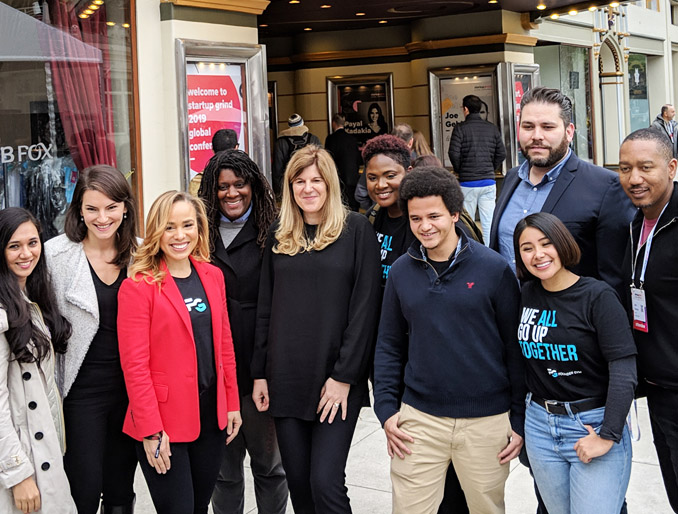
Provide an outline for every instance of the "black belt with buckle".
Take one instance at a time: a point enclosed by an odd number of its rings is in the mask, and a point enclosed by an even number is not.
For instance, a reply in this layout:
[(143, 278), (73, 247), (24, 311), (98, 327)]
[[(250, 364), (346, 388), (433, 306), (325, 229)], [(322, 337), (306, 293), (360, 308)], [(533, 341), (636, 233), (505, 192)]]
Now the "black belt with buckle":
[(550, 414), (565, 415), (569, 414), (566, 407), (569, 403), (570, 411), (574, 414), (598, 408), (605, 406), (605, 399), (597, 398), (592, 398), (571, 402), (561, 402), (553, 400), (545, 400), (532, 395), (531, 400), (544, 408)]

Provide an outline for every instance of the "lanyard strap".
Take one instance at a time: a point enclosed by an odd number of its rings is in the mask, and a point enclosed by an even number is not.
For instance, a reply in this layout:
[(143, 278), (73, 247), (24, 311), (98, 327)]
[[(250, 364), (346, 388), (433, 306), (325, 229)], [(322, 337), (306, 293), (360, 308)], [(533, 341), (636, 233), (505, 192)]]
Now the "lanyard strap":
[[(651, 247), (655, 231), (664, 212), (668, 205), (668, 201), (662, 210), (658, 218), (656, 223), (650, 232), (645, 243), (645, 249), (641, 271), (640, 280), (640, 288), (642, 289), (644, 282), (647, 265), (648, 264)], [(632, 267), (632, 286), (635, 279), (636, 271), (636, 262), (638, 255), (640, 252), (640, 235), (639, 238), (639, 244), (634, 257), (633, 251), (633, 245), (632, 222), (629, 224), (631, 243), (631, 247), (632, 259), (631, 263)], [(641, 236), (643, 229), (641, 225)]]

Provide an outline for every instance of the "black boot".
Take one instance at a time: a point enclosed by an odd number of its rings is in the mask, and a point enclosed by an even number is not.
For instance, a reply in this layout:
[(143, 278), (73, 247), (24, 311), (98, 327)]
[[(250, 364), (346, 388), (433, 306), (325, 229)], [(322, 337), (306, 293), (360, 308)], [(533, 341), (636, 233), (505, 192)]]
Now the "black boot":
[(100, 514), (134, 514), (134, 510), (136, 495), (132, 501), (132, 502), (126, 505), (116, 506), (109, 506), (102, 503), (100, 511)]

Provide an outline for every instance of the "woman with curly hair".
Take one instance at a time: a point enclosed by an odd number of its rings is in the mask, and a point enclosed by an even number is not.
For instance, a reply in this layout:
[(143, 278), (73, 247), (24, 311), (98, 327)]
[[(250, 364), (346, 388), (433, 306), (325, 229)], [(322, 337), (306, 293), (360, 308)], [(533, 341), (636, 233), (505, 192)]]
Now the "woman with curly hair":
[(243, 512), (245, 482), (243, 464), (246, 452), (249, 452), (258, 511), (265, 514), (284, 514), (287, 505), (288, 489), (278, 447), (273, 419), (268, 412), (259, 412), (251, 400), (252, 384), (250, 365), (253, 351), (256, 322), (256, 309), (263, 252), (267, 233), (277, 214), (272, 190), (256, 163), (240, 150), (228, 150), (218, 153), (210, 159), (204, 171), (199, 195), (206, 207), (210, 236), (211, 262), (223, 272), (226, 284), (227, 303), (235, 353), (243, 425), (239, 434), (227, 447), (212, 498), (212, 508), (216, 514)]
[(121, 361), (129, 398), (129, 406), (122, 430), (136, 440), (136, 452), (156, 510), (165, 514), (206, 514), (221, 462), (224, 447), (235, 438), (241, 424), (233, 347), (227, 311), (223, 273), (209, 262), (209, 232), (204, 207), (200, 200), (186, 193), (170, 191), (161, 195), (151, 206), (147, 219), (145, 240), (135, 254), (135, 259), (119, 291), (118, 329)]
[(55, 352), (63, 354), (66, 349), (66, 342), (71, 334), (71, 325), (58, 311), (55, 295), (42, 252), (42, 239), (37, 219), (23, 208), (8, 208), (0, 211), (0, 242), (4, 255), (0, 263), (0, 379), (0, 512), (10, 514), (35, 512), (49, 514), (76, 514), (76, 507), (71, 497), (62, 457), (65, 446), (64, 428), (59, 391), (56, 386), (54, 363)]
[(328, 152), (312, 144), (296, 152), (292, 157), (285, 172), (280, 218), (271, 228), (265, 250), (260, 284), (254, 354), (251, 368), (254, 384), (252, 396), (260, 412), (268, 410), (274, 418), (283, 463), (286, 473), (294, 510), (298, 514), (351, 513), (344, 472), (352, 437), (361, 407), (367, 395), (368, 364), (372, 351), (380, 290), (378, 247), (370, 224), (364, 216), (348, 211), (342, 202), (340, 185), (335, 165)]

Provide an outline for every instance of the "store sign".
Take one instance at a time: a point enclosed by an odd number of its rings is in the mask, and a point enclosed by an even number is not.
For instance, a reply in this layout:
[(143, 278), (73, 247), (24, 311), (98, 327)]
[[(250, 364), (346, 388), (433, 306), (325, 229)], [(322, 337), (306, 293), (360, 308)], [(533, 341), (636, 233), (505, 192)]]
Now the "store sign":
[(243, 123), (244, 109), (241, 92), (242, 82), (242, 70), (239, 65), (205, 66), (201, 63), (190, 67), (187, 77), (187, 96), (189, 152), (191, 175), (202, 172), (209, 160), (213, 156), (212, 143), (212, 138), (219, 129), (232, 129), (236, 131), (241, 148), (246, 147), (243, 143)]
[(26, 160), (33, 161), (40, 161), (47, 158), (53, 158), (53, 144), (46, 146), (42, 143), (28, 146), (26, 145), (20, 145), (15, 148), (10, 146), (0, 147), (0, 163), (3, 164), (15, 162), (22, 162)]

